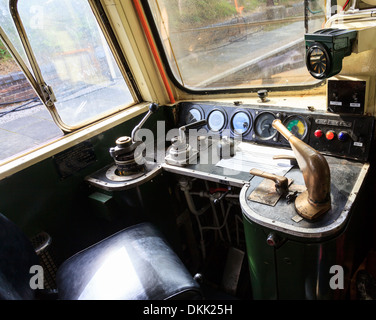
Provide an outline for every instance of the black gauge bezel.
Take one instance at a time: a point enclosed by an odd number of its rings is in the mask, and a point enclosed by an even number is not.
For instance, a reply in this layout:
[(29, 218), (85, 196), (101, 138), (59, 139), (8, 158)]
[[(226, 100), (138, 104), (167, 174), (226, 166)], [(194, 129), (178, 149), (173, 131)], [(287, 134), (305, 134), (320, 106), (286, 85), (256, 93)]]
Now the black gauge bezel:
[[(303, 116), (299, 115), (298, 115), (292, 114), (294, 115), (290, 115), (284, 119), (283, 123), (286, 128), (288, 129), (287, 127), (289, 122), (295, 119), (297, 119), (301, 121), (304, 125), (305, 127), (305, 131), (304, 135), (300, 138), (301, 137), (296, 137), (298, 138), (302, 140), (303, 140), (307, 137), (309, 130), (309, 124), (307, 120)], [(289, 131), (291, 132), (290, 129)]]
[(254, 133), (256, 138), (260, 140), (265, 141), (271, 140), (276, 137), (278, 132), (277, 130), (273, 128), (275, 131), (276, 132), (272, 135), (268, 137), (263, 137), (258, 134), (257, 129), (257, 123), (261, 120), (259, 119), (267, 114), (271, 115), (275, 118), (273, 119), (278, 119), (277, 115), (275, 113), (267, 111), (258, 113), (255, 118), (254, 125)]
[[(322, 44), (318, 42), (315, 42), (309, 46), (307, 50), (306, 57), (306, 65), (307, 69), (312, 76), (317, 79), (322, 79), (327, 78), (330, 73), (332, 63), (330, 54), (328, 53), (328, 49)], [(311, 54), (317, 49), (321, 51), (322, 51), (323, 55), (324, 55), (327, 62), (327, 65), (326, 70), (320, 73), (314, 71), (310, 62), (310, 60)]]
[[(234, 136), (244, 136), (248, 134), (251, 130), (253, 126), (253, 121), (252, 114), (248, 111), (244, 109), (237, 109), (232, 115), (230, 121), (230, 129)], [(241, 133), (236, 132), (236, 131), (233, 124), (233, 120), (236, 115), (238, 114), (241, 113), (246, 114), (247, 117), (248, 115), (249, 122), (249, 126), (245, 132)]]
[[(226, 128), (228, 120), (228, 116), (226, 111), (220, 108), (216, 107), (209, 112), (207, 118), (206, 116), (207, 123), (207, 127), (211, 132), (217, 134), (215, 133), (220, 133)], [(211, 115), (218, 110), (223, 115), (224, 119), (223, 125), (222, 126), (220, 130), (214, 130), (210, 127), (209, 120)]]

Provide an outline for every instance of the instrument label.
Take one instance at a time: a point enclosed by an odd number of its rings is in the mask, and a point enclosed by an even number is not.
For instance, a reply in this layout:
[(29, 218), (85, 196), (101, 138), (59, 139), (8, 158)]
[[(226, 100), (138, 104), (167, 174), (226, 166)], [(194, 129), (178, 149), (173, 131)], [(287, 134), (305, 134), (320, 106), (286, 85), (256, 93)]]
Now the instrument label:
[(96, 158), (93, 147), (92, 143), (88, 141), (85, 141), (58, 154), (53, 157), (56, 167), (62, 179), (66, 178), (70, 176), (91, 164), (95, 162)]

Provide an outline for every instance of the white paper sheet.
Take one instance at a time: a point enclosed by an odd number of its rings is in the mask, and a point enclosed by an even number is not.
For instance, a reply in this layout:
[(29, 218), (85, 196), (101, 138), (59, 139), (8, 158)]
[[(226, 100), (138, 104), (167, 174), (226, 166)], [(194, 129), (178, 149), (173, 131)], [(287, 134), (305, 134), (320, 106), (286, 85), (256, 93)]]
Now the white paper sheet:
[(254, 168), (270, 173), (283, 176), (292, 168), (289, 160), (281, 159), (273, 160), (273, 156), (278, 155), (287, 155), (294, 156), (294, 152), (291, 150), (275, 148), (275, 147), (260, 146), (242, 142), (236, 146), (236, 154), (232, 157), (228, 159), (222, 159), (215, 165), (228, 169), (237, 171), (248, 172)]

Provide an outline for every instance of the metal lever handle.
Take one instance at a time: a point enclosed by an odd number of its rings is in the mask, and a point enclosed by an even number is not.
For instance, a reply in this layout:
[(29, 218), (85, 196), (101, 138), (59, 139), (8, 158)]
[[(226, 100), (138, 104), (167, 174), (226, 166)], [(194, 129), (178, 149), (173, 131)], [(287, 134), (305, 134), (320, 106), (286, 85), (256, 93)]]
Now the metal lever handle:
[(179, 128), (179, 130), (181, 130), (185, 131), (189, 129), (199, 128), (200, 127), (207, 124), (207, 120), (205, 119), (203, 119), (198, 121), (192, 122)]
[(275, 160), (282, 159), (289, 160), (291, 165), (298, 165), (296, 157), (288, 155), (277, 155), (273, 156), (274, 161)]
[(159, 109), (159, 105), (155, 103), (151, 103), (149, 106), (149, 110), (148, 112), (140, 122), (138, 125), (136, 125), (132, 131), (131, 136), (132, 142), (135, 142), (135, 139), (137, 131), (141, 128), (150, 116)]
[(275, 182), (275, 186), (276, 190), (279, 194), (283, 195), (288, 193), (288, 180), (286, 177), (277, 175), (262, 171), (258, 169), (250, 169), (250, 174), (272, 180)]
[(201, 120), (179, 127), (179, 138), (180, 142), (184, 142), (185, 140), (185, 131), (191, 129), (202, 127), (202, 126), (207, 124), (207, 123), (206, 119), (202, 119), (204, 120)]
[(325, 157), (316, 150), (292, 134), (282, 123), (279, 119), (273, 120), (273, 127), (282, 134), (289, 143), (296, 157), (300, 169), (301, 169), (307, 190), (298, 196), (295, 201), (295, 206), (298, 213), (308, 219), (313, 219), (326, 212), (331, 208), (331, 199), (330, 188), (331, 184), (330, 177), (330, 169)]
[(214, 205), (215, 204), (219, 203), (226, 195), (227, 197), (227, 194), (231, 191), (231, 187), (229, 186), (227, 191), (222, 194), (218, 199), (214, 199), (213, 203), (214, 201)]

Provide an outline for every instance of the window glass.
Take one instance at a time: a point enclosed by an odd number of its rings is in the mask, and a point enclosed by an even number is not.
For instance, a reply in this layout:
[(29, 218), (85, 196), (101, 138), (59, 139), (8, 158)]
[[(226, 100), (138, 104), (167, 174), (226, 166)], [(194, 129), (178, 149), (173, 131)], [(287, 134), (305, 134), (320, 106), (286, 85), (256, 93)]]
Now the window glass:
[(6, 34), (6, 35), (12, 43), (15, 48), (23, 60), (29, 68), (30, 71), (32, 72), (30, 65), (28, 62), (25, 52), (18, 34), (13, 22), (11, 14), (9, 10), (9, 0), (0, 0), (0, 25), (3, 30)]
[(296, 0), (207, 0), (200, 1), (192, 0), (149, 0), (148, 2), (172, 72), (179, 83), (189, 89), (196, 90), (261, 87), (278, 87), (311, 85), (317, 82), (307, 71), (305, 65), (305, 52), (304, 33), (319, 30), (325, 18), (325, 0), (312, 0), (308, 1)]
[(81, 0), (19, 0), (17, 9), (44, 79), (47, 84), (52, 87), (57, 100), (55, 106), (63, 122), (69, 126), (75, 126), (81, 123), (122, 109), (135, 102), (133, 97), (112, 55), (88, 2)]
[(63, 132), (58, 127), (53, 120), (49, 112), (36, 95), (34, 89), (29, 83), (23, 73), (0, 40), (0, 163), (9, 158), (25, 152), (34, 149), (51, 140), (63, 136)]

